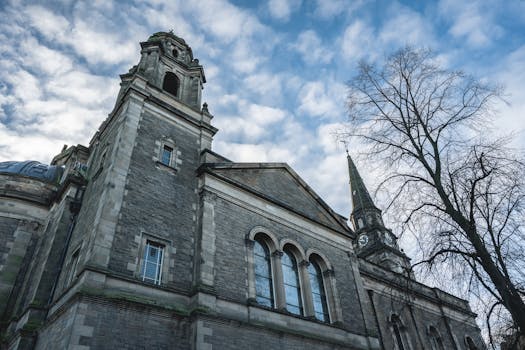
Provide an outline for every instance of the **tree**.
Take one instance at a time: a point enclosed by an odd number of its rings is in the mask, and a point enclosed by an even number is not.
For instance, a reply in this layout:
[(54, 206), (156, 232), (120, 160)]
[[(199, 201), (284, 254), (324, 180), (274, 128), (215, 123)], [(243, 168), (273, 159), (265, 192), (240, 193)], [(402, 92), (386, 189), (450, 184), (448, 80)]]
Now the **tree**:
[(389, 173), (379, 187), (393, 189), (389, 204), (404, 210), (403, 224), (405, 228), (415, 228), (425, 224), (427, 232), (418, 232), (424, 256), (423, 262), (430, 268), (437, 264), (445, 263), (451, 266), (466, 266), (473, 280), (493, 297), (493, 304), (488, 306), (487, 323), (496, 308), (505, 307), (520, 335), (525, 334), (525, 280), (524, 276), (525, 252), (523, 221), (525, 217), (525, 168), (522, 153), (509, 151), (506, 139), (491, 140), (489, 126), (494, 104), (501, 96), (500, 89), (481, 82), (460, 72), (442, 69), (430, 51), (407, 47), (391, 55), (382, 66), (361, 62), (357, 74), (348, 84), (349, 127), (344, 137), (357, 137), (368, 145), (367, 155), (388, 165)]

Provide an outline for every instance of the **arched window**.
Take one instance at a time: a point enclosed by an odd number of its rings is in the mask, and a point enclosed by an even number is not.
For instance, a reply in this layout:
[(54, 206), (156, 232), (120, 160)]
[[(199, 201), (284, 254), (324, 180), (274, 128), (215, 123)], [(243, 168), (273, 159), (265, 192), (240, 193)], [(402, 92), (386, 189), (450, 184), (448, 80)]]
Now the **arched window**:
[(444, 346), (439, 333), (435, 327), (431, 326), (430, 326), (428, 331), (430, 339), (432, 350), (444, 350)]
[(274, 307), (273, 288), (271, 270), (270, 253), (266, 244), (256, 239), (254, 243), (254, 259), (255, 279), (256, 301), (260, 304), (270, 307)]
[(171, 72), (167, 72), (164, 77), (163, 86), (163, 90), (175, 96), (178, 96), (178, 93), (180, 82), (178, 78), (175, 74)]
[(300, 286), (299, 282), (299, 278), (296, 260), (294, 256), (289, 250), (285, 249), (282, 258), (282, 266), (284, 286), (285, 291), (286, 309), (291, 313), (299, 315), (303, 315), (303, 310), (301, 296)]
[(475, 344), (472, 338), (468, 336), (465, 339), (465, 341), (467, 345), (467, 349), (470, 350), (478, 350), (478, 348)]
[(308, 269), (309, 277), (310, 281), (315, 318), (322, 321), (327, 322), (329, 321), (328, 307), (322, 273), (321, 269), (316, 262), (311, 260)]
[(402, 323), (398, 315), (394, 314), (391, 317), (392, 330), (394, 339), (395, 347), (396, 350), (408, 350), (410, 349), (406, 346), (405, 339), (405, 331), (404, 331)]

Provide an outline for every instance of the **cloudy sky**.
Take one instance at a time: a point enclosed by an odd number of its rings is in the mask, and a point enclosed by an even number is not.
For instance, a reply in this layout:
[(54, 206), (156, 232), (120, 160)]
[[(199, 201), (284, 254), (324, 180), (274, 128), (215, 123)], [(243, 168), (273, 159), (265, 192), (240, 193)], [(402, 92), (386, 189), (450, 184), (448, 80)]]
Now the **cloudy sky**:
[[(525, 0), (490, 1), (459, 1), (455, 0), (399, 2), (395, 1), (297, 0), (244, 1), (208, 0), (183, 1), (167, 0), (112, 2), (108, 0), (39, 2), (1, 1), (0, 23), (0, 161), (33, 159), (48, 163), (64, 144), (87, 144), (93, 133), (112, 108), (119, 86), (118, 74), (125, 72), (139, 60), (139, 41), (145, 41), (153, 32), (172, 30), (187, 41), (204, 67), (208, 81), (203, 92), (219, 132), (215, 137), (214, 150), (236, 161), (287, 162), (337, 211), (347, 217), (350, 207), (344, 148), (334, 140), (333, 134), (345, 121), (345, 82), (354, 75), (359, 59), (380, 60), (396, 49), (407, 44), (434, 49), (446, 67), (462, 69), (484, 80), (501, 83), (506, 87), (507, 103), (499, 106), (498, 132), (518, 131), (518, 145), (525, 146)], [(376, 180), (366, 171), (367, 165), (358, 163), (366, 180), (371, 185)], [(355, 155), (360, 151), (351, 145), (350, 152)]]

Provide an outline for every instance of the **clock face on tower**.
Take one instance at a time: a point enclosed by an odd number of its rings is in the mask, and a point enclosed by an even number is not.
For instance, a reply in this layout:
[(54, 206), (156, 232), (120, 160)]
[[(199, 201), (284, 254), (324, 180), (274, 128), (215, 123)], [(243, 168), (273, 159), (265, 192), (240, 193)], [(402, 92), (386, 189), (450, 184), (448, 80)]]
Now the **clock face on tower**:
[(361, 248), (367, 245), (369, 240), (368, 236), (366, 234), (362, 234), (358, 239), (358, 244)]

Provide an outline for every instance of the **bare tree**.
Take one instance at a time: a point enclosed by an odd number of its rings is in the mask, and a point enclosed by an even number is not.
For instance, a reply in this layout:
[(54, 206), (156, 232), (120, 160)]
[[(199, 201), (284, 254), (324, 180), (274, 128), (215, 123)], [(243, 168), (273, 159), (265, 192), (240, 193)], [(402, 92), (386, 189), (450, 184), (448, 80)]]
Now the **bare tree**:
[(404, 209), (406, 227), (418, 227), (415, 223), (426, 223), (427, 232), (418, 232), (424, 250), (424, 261), (429, 267), (444, 263), (467, 269), (474, 281), (492, 296), (494, 302), (488, 306), (488, 321), (494, 309), (504, 306), (521, 335), (525, 334), (525, 255), (525, 231), (523, 225), (525, 210), (525, 169), (522, 152), (509, 152), (505, 140), (491, 140), (490, 120), (495, 101), (500, 98), (500, 89), (482, 83), (462, 73), (441, 68), (431, 52), (407, 47), (390, 56), (381, 67), (363, 62), (359, 66), (358, 74), (349, 83), (348, 102), (350, 121), (345, 137), (357, 137), (369, 145), (368, 156), (387, 163), (390, 170), (388, 176), (380, 186), (393, 190), (390, 205)]

